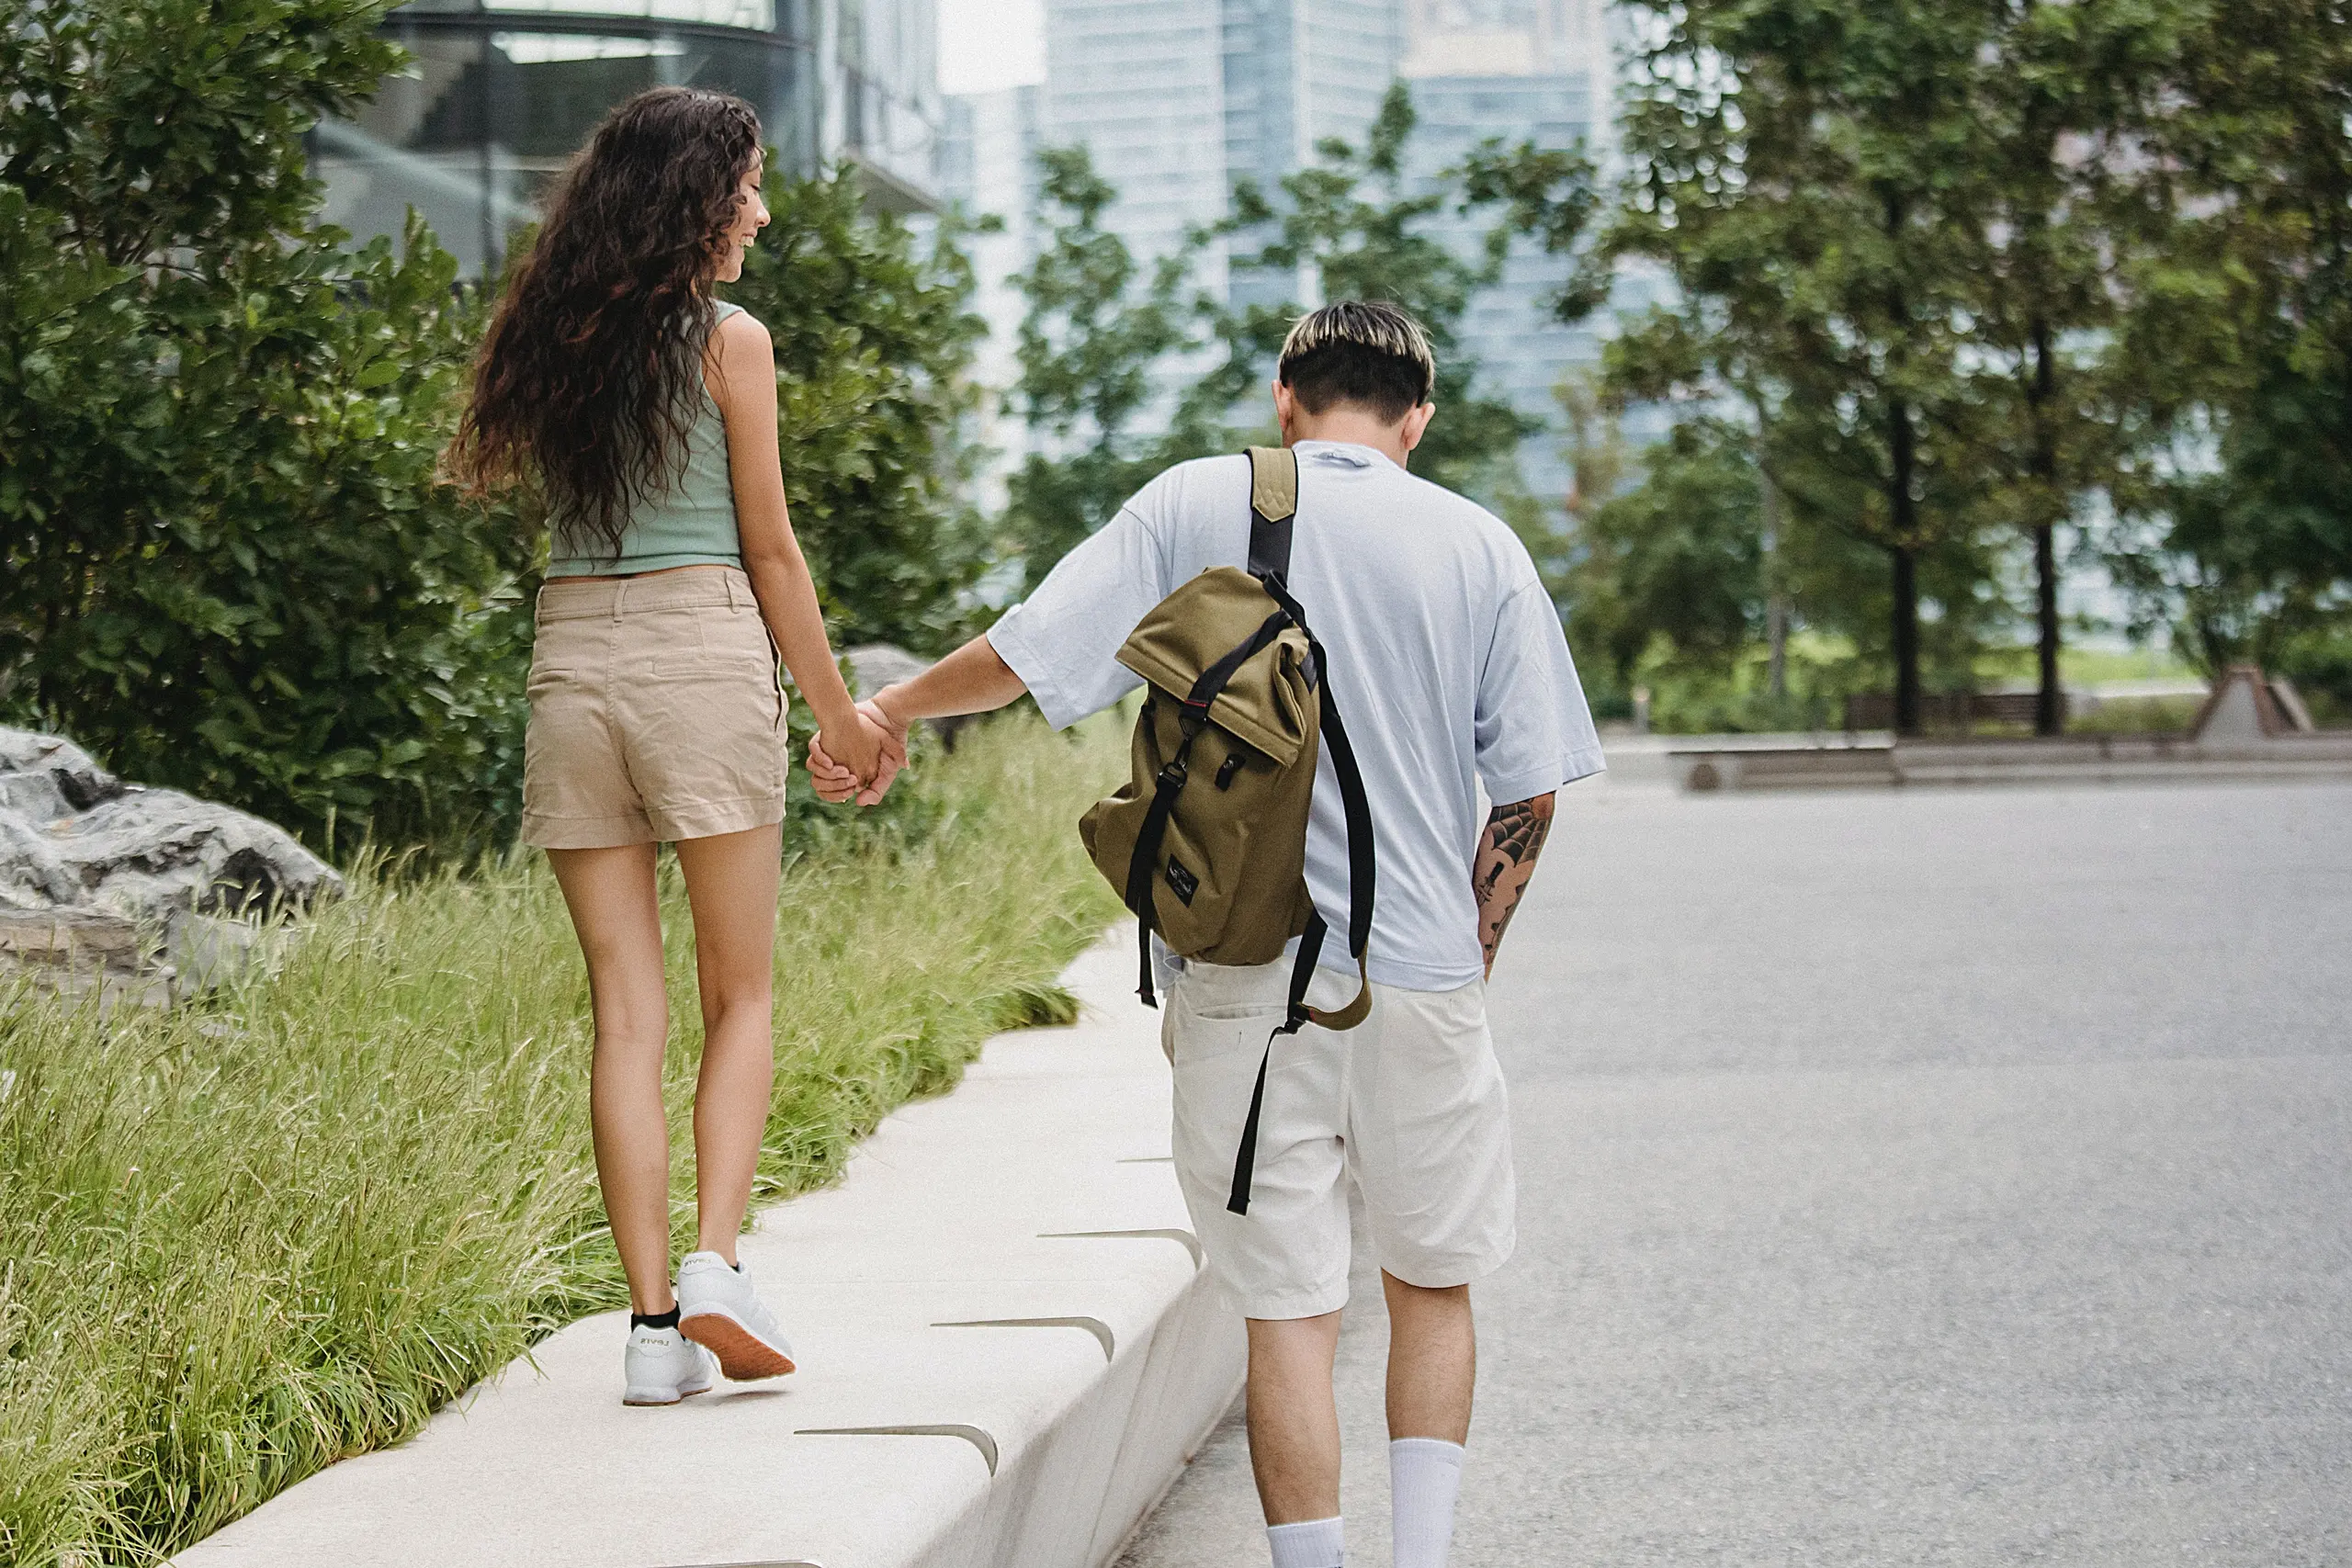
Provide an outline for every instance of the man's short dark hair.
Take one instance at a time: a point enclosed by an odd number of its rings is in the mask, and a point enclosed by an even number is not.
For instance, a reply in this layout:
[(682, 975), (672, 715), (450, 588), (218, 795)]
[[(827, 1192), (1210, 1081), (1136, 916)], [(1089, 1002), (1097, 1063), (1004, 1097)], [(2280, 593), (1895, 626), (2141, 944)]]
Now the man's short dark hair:
[(1297, 320), (1288, 334), (1279, 358), (1278, 378), (1309, 414), (1319, 415), (1341, 402), (1364, 407), (1386, 423), (1397, 423), (1413, 409), (1430, 400), (1436, 375), (1433, 355), (1424, 330), (1405, 311), (1386, 302), (1346, 300), (1327, 305)]

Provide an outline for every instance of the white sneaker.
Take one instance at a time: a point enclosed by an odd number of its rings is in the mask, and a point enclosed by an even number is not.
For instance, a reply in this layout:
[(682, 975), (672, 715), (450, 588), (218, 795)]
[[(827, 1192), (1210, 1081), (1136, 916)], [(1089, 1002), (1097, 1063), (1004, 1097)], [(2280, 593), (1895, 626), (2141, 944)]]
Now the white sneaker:
[(717, 1370), (710, 1352), (686, 1340), (677, 1328), (656, 1328), (639, 1325), (631, 1329), (625, 1352), (626, 1405), (666, 1405), (710, 1389), (715, 1382)]
[(775, 1317), (759, 1300), (746, 1273), (729, 1265), (717, 1252), (702, 1251), (690, 1254), (680, 1263), (677, 1289), (681, 1313), (680, 1330), (686, 1337), (716, 1353), (724, 1376), (736, 1381), (751, 1381), (785, 1375), (796, 1371), (790, 1347)]

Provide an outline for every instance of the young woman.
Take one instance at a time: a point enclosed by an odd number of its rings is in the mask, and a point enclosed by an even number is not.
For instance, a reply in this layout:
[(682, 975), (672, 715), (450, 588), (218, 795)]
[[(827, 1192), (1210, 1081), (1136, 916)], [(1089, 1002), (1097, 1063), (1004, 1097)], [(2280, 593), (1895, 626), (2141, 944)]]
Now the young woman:
[[(735, 1258), (771, 1096), (773, 948), (787, 762), (778, 656), (818, 717), (827, 752), (870, 780), (894, 743), (858, 714), (839, 673), (781, 488), (775, 358), (768, 331), (710, 290), (741, 276), (745, 252), (764, 223), (761, 127), (750, 106), (720, 93), (673, 87), (646, 92), (612, 111), (563, 176), (487, 337), (451, 467), (477, 494), (520, 485), (546, 504), (553, 555), (537, 606), (526, 758), (524, 840), (548, 852), (586, 958), (594, 1023), (591, 1111), (600, 1185), (634, 1303), (625, 1362), (627, 1403), (668, 1404), (712, 1385), (712, 1358), (729, 1379), (769, 1378), (795, 1370), (787, 1341)], [(668, 1139), (661, 1083), (668, 1022), (656, 889), (656, 842), (674, 843), (693, 919), (705, 1043), (695, 1108), (699, 1241), (671, 1280)]]

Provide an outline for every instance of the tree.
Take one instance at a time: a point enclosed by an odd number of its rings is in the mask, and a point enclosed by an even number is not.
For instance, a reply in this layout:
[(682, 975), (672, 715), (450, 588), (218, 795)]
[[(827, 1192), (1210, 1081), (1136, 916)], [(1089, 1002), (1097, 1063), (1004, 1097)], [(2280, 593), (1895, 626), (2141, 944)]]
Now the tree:
[(65, 728), (130, 776), (188, 787), (280, 818), (315, 837), (482, 840), (516, 794), (528, 610), (516, 590), (533, 558), (524, 529), (458, 505), (431, 477), (473, 340), (479, 303), (423, 231), (352, 254), (320, 225), (300, 137), (321, 116), (348, 111), (399, 60), (372, 29), (380, 7), (347, 0), (125, 0), (120, 5), (17, 6), (0, 31), (0, 707), (13, 721)]
[(1561, 581), (1571, 620), (1589, 645), (1600, 647), (1619, 691), (1630, 690), (1645, 658), (1657, 653), (1681, 669), (1725, 676), (1761, 622), (1765, 594), (1758, 515), (1760, 483), (1744, 432), (1690, 421), (1644, 455), (1647, 468), (1642, 483), (1583, 508), (1574, 525), (1575, 555)]
[[(1494, 493), (1498, 473), (1538, 424), (1478, 388), (1476, 364), (1461, 348), (1458, 327), (1477, 292), (1498, 281), (1513, 234), (1540, 228), (1550, 245), (1573, 250), (1586, 218), (1597, 205), (1592, 166), (1581, 151), (1490, 144), (1418, 191), (1407, 173), (1407, 152), (1417, 121), (1407, 83), (1392, 84), (1360, 150), (1339, 138), (1317, 143), (1317, 164), (1283, 177), (1275, 195), (1247, 180), (1237, 182), (1232, 212), (1217, 231), (1237, 240), (1266, 234), (1259, 248), (1234, 255), (1235, 270), (1291, 278), (1312, 275), (1325, 299), (1377, 299), (1397, 303), (1420, 321), (1430, 337), (1439, 366), (1435, 400), (1440, 411), (1415, 456), (1417, 468), (1454, 489)], [(1223, 418), (1271, 377), (1283, 336), (1305, 305), (1286, 300), (1208, 310), (1210, 330), (1225, 350), (1224, 364), (1192, 389), (1181, 417), (1203, 425)], [(1429, 230), (1429, 220), (1451, 206), (1460, 212), (1500, 209), (1476, 257), (1464, 257)]]
[(2004, 0), (1974, 11), (1983, 30), (1973, 69), (1971, 141), (1950, 164), (1962, 187), (1973, 287), (1966, 294), (1973, 389), (1984, 437), (1974, 466), (1991, 481), (1988, 512), (2021, 524), (2033, 546), (2038, 669), (2037, 732), (2050, 736), (2063, 729), (2056, 528), (2111, 481), (2131, 423), (2114, 417), (2107, 352), (2132, 299), (2128, 278), (2147, 258), (2168, 254), (2172, 238), (2162, 203), (2149, 201), (2142, 130), (2161, 120), (2164, 75), (2180, 52), (2192, 5), (2163, 0)]
[[(1400, 303), (1428, 328), (1438, 355), (1437, 417), (1414, 458), (1417, 469), (1455, 488), (1508, 494), (1510, 463), (1521, 439), (1536, 427), (1505, 402), (1482, 395), (1456, 333), (1472, 298), (1498, 278), (1509, 243), (1521, 228), (1540, 225), (1568, 245), (1597, 201), (1590, 165), (1578, 151), (1490, 146), (1419, 190), (1412, 188), (1405, 160), (1415, 120), (1408, 92), (1401, 82), (1391, 88), (1363, 150), (1337, 139), (1317, 144), (1317, 164), (1285, 177), (1275, 194), (1238, 181), (1230, 215), (1155, 265), (1148, 276), (1101, 219), (1117, 196), (1079, 148), (1042, 154), (1044, 213), (1053, 220), (1052, 239), (1019, 284), (1031, 303), (1021, 334), (1019, 400), (1033, 427), (1061, 455), (1033, 454), (1012, 479), (1008, 523), (1025, 557), (1030, 585), (1141, 484), (1170, 464), (1229, 449), (1265, 426), (1261, 398), (1288, 328), (1306, 307), (1292, 299), (1235, 305), (1187, 293), (1200, 250), (1223, 239), (1236, 276), (1318, 279), (1324, 298), (1377, 298)], [(1463, 257), (1430, 230), (1430, 220), (1449, 208), (1502, 210), (1476, 256)], [(1206, 353), (1202, 371), (1158, 410), (1162, 368), (1172, 357)]]
[(2147, 457), (2120, 477), (2109, 563), (2139, 599), (2143, 624), (2172, 620), (2186, 651), (2210, 670), (2248, 656), (2326, 683), (2347, 704), (2352, 697), (2352, 16), (2329, 0), (2245, 0), (2199, 6), (2165, 66), (2163, 113), (2140, 128), (2148, 200), (2168, 221), (2172, 243), (2134, 272), (2135, 307), (2120, 341), (2114, 378), (2146, 427)]
[(1007, 532), (1024, 561), (1025, 589), (1034, 589), (1056, 562), (1182, 449), (1182, 445), (1135, 429), (1154, 398), (1154, 371), (1166, 355), (1194, 346), (1184, 294), (1198, 243), (1161, 259), (1147, 277), (1123, 240), (1102, 225), (1117, 192), (1094, 170), (1086, 148), (1070, 146), (1040, 152), (1040, 220), (1051, 225), (1051, 238), (1027, 271), (1013, 280), (1029, 303), (1019, 333), (1016, 401), (1029, 426), (1054, 451), (1030, 453), (1008, 484)]
[(838, 637), (850, 642), (888, 640), (924, 653), (943, 653), (970, 629), (967, 592), (989, 563), (988, 538), (975, 509), (960, 499), (973, 459), (960, 426), (975, 395), (965, 373), (986, 323), (967, 308), (973, 279), (956, 223), (942, 224), (926, 253), (899, 218), (869, 211), (854, 171), (813, 178), (771, 173), (765, 196), (773, 219), (728, 294), (768, 325), (775, 342), (785, 481), (795, 525)]
[(1976, 35), (1960, 10), (1947, 6), (1647, 1), (1646, 77), (1624, 114), (1633, 189), (1605, 243), (1611, 256), (1646, 256), (1665, 265), (1680, 290), (1680, 303), (1654, 311), (1611, 356), (1626, 396), (1706, 403), (1729, 395), (1759, 412), (1764, 468), (1795, 520), (1866, 538), (1883, 552), (1889, 570), (1889, 640), (1898, 730), (1916, 733), (1921, 722), (1920, 557), (1977, 526), (1973, 482), (1952, 460), (1970, 446), (1973, 411), (1958, 368), (1968, 256), (1944, 164), (1969, 119), (1965, 88)]

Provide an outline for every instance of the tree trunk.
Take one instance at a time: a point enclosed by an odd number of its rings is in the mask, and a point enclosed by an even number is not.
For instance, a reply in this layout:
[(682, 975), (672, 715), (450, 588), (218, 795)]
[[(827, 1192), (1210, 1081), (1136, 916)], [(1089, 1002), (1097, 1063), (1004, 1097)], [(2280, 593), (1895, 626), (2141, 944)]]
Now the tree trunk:
[(2035, 711), (2035, 733), (2041, 736), (2058, 736), (2064, 730), (2064, 701), (2059, 667), (2061, 637), (2057, 593), (2058, 578), (2054, 551), (2054, 525), (2045, 521), (2034, 528), (2037, 590), (2039, 681)]
[(1915, 736), (1922, 732), (1917, 560), (1913, 541), (1917, 539), (1917, 511), (1912, 491), (1916, 464), (1915, 435), (1908, 405), (1899, 400), (1893, 405), (1890, 433), (1890, 513), (1893, 525), (1889, 548), (1893, 565), (1893, 651), (1894, 666), (1894, 728), (1897, 735)]
[(2047, 319), (2036, 314), (2030, 327), (2036, 360), (2029, 393), (2033, 445), (2034, 504), (2041, 514), (2034, 519), (2039, 674), (2034, 730), (2041, 736), (2059, 736), (2064, 728), (2064, 699), (2059, 669), (2061, 629), (2058, 608), (2058, 575), (2054, 542), (2058, 467), (2055, 438), (2051, 428), (2051, 410), (2055, 399), (2055, 365), (2052, 332)]
[(1790, 617), (1790, 604), (1782, 589), (1779, 547), (1781, 529), (1779, 494), (1770, 476), (1763, 472), (1759, 463), (1759, 495), (1762, 522), (1764, 563), (1767, 591), (1768, 688), (1770, 696), (1777, 704), (1786, 698), (1786, 646)]
[(1894, 728), (1899, 736), (1917, 736), (1922, 732), (1922, 697), (1919, 673), (1918, 599), (1915, 552), (1905, 546), (1890, 547), (1893, 572), (1893, 643), (1895, 670)]

